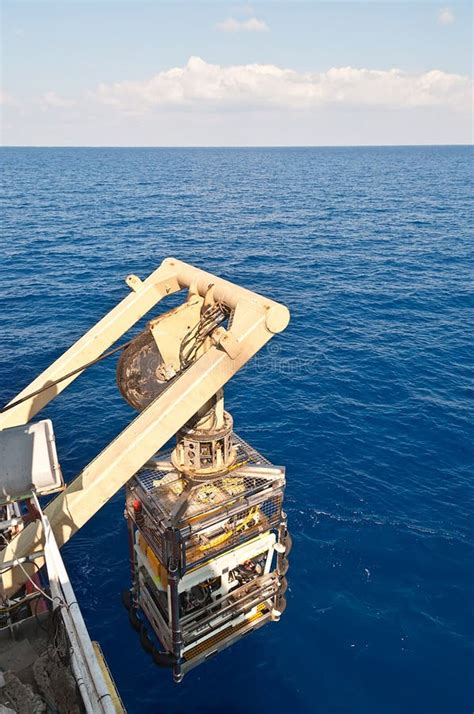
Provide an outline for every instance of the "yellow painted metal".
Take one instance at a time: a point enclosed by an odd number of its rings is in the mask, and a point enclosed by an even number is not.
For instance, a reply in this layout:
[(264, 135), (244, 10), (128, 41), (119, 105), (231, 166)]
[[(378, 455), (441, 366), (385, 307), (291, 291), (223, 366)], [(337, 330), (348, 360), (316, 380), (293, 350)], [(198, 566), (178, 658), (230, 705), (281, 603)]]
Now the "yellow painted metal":
[[(184, 372), (92, 461), (84, 469), (45, 509), (59, 547), (63, 544), (97, 512), (203, 405), (207, 403), (242, 366), (276, 333), (286, 328), (289, 318), (288, 308), (180, 261), (166, 259), (158, 270), (141, 283), (133, 281), (134, 291), (20, 394), (15, 400), (98, 356), (145, 314), (165, 295), (187, 286), (192, 294), (206, 295), (210, 284), (214, 285), (214, 298), (234, 308), (235, 312), (229, 332), (239, 345), (238, 354), (233, 358), (218, 345), (212, 347)], [(0, 415), (0, 428), (25, 423), (70, 382), (73, 378)], [(34, 522), (20, 532), (0, 554), (0, 571), (2, 563), (28, 555), (41, 548), (41, 529)], [(1, 573), (0, 581), (5, 595), (12, 595), (25, 581), (24, 573), (17, 567)]]
[(213, 297), (217, 302), (222, 302), (232, 308), (236, 308), (245, 301), (259, 305), (264, 308), (266, 315), (266, 326), (268, 330), (275, 334), (285, 329), (288, 324), (290, 317), (288, 308), (284, 305), (202, 270), (174, 258), (168, 258), (163, 261), (162, 266), (166, 266), (174, 270), (181, 287), (188, 287), (202, 296), (205, 296), (210, 285), (214, 285)]
[(209, 550), (225, 542), (238, 533), (245, 530), (250, 523), (258, 516), (259, 506), (257, 506), (252, 508), (242, 521), (238, 525), (224, 533), (212, 539), (207, 543), (197, 546), (197, 549), (202, 552)]
[(140, 531), (138, 533), (138, 545), (144, 556), (146, 556), (152, 571), (156, 577), (160, 581), (161, 587), (165, 590), (168, 584), (168, 574), (166, 569), (160, 561), (152, 548), (147, 542)]
[(201, 315), (201, 309), (203, 305), (203, 299), (199, 296), (191, 296), (187, 301), (173, 310), (160, 316), (149, 322), (149, 326), (164, 363), (165, 368), (171, 373), (176, 374), (180, 368), (180, 346), (182, 341), (191, 328), (195, 327), (199, 322)]
[(99, 664), (100, 669), (108, 690), (110, 694), (113, 705), (115, 708), (116, 714), (127, 714), (117, 689), (111, 673), (108, 667), (99, 643), (93, 640), (92, 645)]
[(221, 642), (231, 635), (246, 627), (251, 623), (255, 623), (269, 612), (269, 607), (266, 603), (262, 603), (256, 607), (255, 612), (245, 619), (236, 625), (231, 625), (205, 640), (184, 652), (184, 659), (188, 662), (194, 658), (207, 652), (213, 649)]
[[(10, 403), (46, 386), (72, 371), (97, 358), (125, 333), (164, 297), (181, 289), (174, 273), (163, 264), (144, 281), (136, 292), (132, 292), (39, 376), (17, 395)], [(81, 374), (79, 373), (44, 391), (38, 395), (7, 411), (0, 415), (0, 429), (25, 424)]]

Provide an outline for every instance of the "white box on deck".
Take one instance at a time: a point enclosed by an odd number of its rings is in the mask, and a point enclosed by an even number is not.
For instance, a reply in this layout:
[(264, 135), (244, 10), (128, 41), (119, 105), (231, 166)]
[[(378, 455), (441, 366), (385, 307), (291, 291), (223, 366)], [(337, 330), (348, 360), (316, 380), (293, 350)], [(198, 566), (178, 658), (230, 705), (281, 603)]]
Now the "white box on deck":
[(43, 420), (38, 422), (0, 430), (0, 503), (25, 497), (35, 491), (38, 495), (52, 493), (63, 488), (64, 484), (60, 467), (57, 456), (53, 427), (51, 420)]

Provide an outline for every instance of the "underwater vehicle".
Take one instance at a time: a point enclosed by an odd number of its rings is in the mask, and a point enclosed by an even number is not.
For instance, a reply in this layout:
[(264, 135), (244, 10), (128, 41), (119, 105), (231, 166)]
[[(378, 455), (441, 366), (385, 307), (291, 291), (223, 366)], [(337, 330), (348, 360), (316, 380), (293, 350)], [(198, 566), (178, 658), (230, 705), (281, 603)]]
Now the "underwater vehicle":
[[(274, 465), (234, 433), (232, 416), (224, 409), (224, 384), (289, 322), (289, 311), (284, 305), (176, 259), (168, 258), (144, 281), (131, 274), (125, 279), (131, 293), (0, 411), (0, 447), (9, 458), (0, 461), (0, 527), (3, 534), (0, 557), (0, 642), (19, 640), (21, 626), (39, 615), (31, 611), (29, 600), (41, 601), (45, 629), (54, 626), (55, 637), (62, 638), (70, 675), (82, 682), (87, 678), (86, 711), (124, 711), (98, 646), (91, 643), (58, 550), (120, 489), (124, 486), (132, 583), (121, 595), (141, 644), (159, 666), (169, 667), (178, 683), (189, 670), (267, 622), (278, 621), (286, 607), (288, 556), (291, 546), (283, 504), (285, 468)], [(62, 483), (51, 421), (30, 422), (38, 412), (90, 366), (120, 351), (116, 380), (123, 397), (139, 415), (66, 486)], [(118, 346), (113, 345), (164, 298), (185, 289), (185, 301), (149, 321), (142, 332)], [(52, 492), (58, 493), (43, 509), (39, 499)], [(68, 622), (72, 611), (76, 622)]]

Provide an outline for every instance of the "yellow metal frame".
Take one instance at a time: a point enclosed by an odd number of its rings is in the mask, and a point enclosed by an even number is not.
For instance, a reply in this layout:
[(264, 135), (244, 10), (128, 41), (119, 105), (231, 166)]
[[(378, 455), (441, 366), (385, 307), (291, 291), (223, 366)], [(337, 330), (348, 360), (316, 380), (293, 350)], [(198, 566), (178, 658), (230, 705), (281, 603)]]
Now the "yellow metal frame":
[[(275, 334), (284, 330), (289, 321), (289, 311), (285, 306), (176, 259), (168, 258), (144, 281), (131, 274), (126, 281), (132, 292), (38, 377), (11, 401), (16, 401), (34, 391), (46, 387), (41, 393), (0, 415), (0, 429), (27, 423), (48, 403), (68, 386), (81, 372), (48, 389), (48, 385), (77, 368), (97, 358), (167, 295), (187, 288), (190, 294), (206, 298), (212, 285), (213, 300), (224, 303), (234, 311), (231, 327), (227, 330), (219, 327), (214, 345), (171, 384), (168, 389), (142, 412), (100, 453), (77, 476), (45, 509), (59, 546), (67, 542), (131, 477), (140, 468)], [(0, 553), (0, 572), (3, 563), (26, 556), (42, 548), (40, 525), (32, 522)], [(11, 596), (27, 580), (23, 571), (17, 567), (4, 571), (0, 576), (2, 592)], [(36, 563), (42, 566), (43, 560), (38, 556)]]

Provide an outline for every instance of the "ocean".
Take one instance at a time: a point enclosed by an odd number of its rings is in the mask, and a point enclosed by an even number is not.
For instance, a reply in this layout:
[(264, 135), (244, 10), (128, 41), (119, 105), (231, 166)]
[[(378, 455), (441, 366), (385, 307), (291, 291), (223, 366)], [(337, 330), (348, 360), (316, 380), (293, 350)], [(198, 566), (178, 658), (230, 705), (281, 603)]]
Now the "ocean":
[[(119, 493), (63, 548), (63, 555), (92, 637), (100, 642), (129, 714), (261, 714), (268, 711), (312, 714), (471, 714), (474, 708), (473, 467), (472, 147), (218, 149), (6, 148), (0, 151), (2, 188), (0, 326), (0, 403), (5, 403), (128, 293), (123, 278), (131, 272), (145, 278), (167, 256), (177, 257), (288, 304), (292, 322), (227, 387), (226, 398), (237, 432), (274, 462), (287, 467), (286, 509), (294, 542), (290, 559), (288, 605), (280, 624), (270, 624), (190, 673), (179, 686), (144, 653), (120, 600), (120, 591), (128, 586), (129, 576), (123, 493)], [(115, 387), (115, 357), (91, 368), (40, 414), (54, 421), (59, 457), (68, 481), (135, 416)]]

